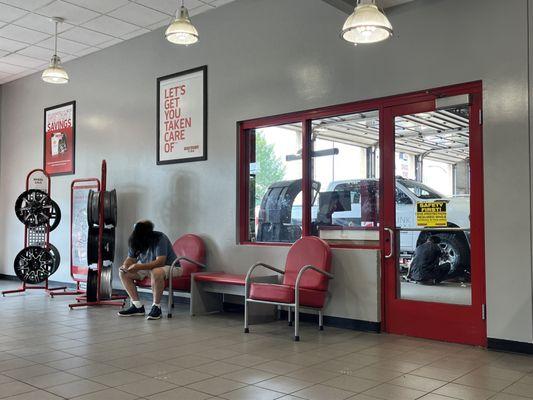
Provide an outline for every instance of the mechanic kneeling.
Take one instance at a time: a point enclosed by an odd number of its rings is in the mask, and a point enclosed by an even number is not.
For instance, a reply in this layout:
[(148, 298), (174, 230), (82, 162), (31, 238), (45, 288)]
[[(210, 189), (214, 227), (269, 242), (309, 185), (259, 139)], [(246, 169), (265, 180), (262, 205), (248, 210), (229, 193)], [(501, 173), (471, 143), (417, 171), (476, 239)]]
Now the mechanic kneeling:
[(429, 236), (427, 241), (416, 248), (410, 266), (409, 273), (407, 277), (410, 280), (423, 283), (430, 283), (437, 284), (452, 277), (451, 264), (448, 262), (440, 263), (441, 258), (445, 257), (439, 244), (441, 239), (437, 236)]
[[(169, 279), (170, 267), (177, 257), (173, 250), (172, 245), (168, 237), (162, 232), (154, 231), (154, 224), (150, 221), (144, 220), (136, 223), (133, 231), (129, 238), (129, 247), (128, 256), (120, 268), (120, 279), (131, 300), (131, 306), (127, 309), (120, 311), (118, 316), (145, 316), (145, 308), (140, 301), (135, 281), (140, 281), (150, 276), (152, 285), (153, 299), (153, 304), (147, 319), (151, 320), (160, 319), (162, 314), (160, 304), (165, 285), (165, 281)], [(181, 268), (177, 267), (173, 269), (173, 277), (180, 276), (182, 272)]]

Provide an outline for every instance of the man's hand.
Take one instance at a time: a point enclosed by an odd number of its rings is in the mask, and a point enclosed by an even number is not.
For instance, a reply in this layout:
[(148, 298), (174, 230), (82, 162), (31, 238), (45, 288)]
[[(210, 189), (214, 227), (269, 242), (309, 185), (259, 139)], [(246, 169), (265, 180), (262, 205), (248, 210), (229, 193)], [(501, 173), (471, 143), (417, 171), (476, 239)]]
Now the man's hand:
[(120, 270), (126, 273), (127, 272), (134, 272), (138, 271), (138, 264), (133, 264), (129, 266), (123, 265), (120, 268)]

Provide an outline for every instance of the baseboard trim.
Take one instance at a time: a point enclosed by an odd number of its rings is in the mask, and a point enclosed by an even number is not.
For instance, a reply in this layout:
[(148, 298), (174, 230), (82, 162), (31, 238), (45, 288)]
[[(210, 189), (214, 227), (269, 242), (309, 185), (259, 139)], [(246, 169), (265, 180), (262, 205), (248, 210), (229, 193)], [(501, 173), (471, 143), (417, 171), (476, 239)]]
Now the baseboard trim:
[[(377, 333), (381, 333), (381, 323), (369, 321), (353, 319), (341, 317), (331, 316), (324, 315), (323, 320), (325, 326), (358, 331)], [(304, 313), (300, 312), (300, 321), (309, 322), (318, 324), (318, 314)], [(282, 319), (287, 319), (288, 315), (286, 310), (282, 310), (280, 314)]]
[(511, 352), (518, 353), (529, 354), (533, 354), (533, 343), (522, 342), (509, 340), (492, 338), (488, 338), (487, 347), (492, 350)]

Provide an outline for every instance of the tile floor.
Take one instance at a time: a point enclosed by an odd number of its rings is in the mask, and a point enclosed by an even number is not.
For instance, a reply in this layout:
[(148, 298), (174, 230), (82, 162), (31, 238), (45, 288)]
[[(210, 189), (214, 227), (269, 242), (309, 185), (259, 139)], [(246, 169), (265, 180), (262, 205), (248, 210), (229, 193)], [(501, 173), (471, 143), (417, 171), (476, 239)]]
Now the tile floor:
[[(330, 328), (321, 333), (312, 325), (304, 324), (301, 332), (302, 342), (293, 343), (291, 329), (283, 322), (251, 326), (251, 334), (242, 334), (241, 316), (234, 314), (189, 318), (186, 306), (178, 306), (172, 320), (148, 321), (141, 318), (118, 319), (114, 307), (68, 310), (69, 297), (51, 299), (39, 292), (0, 298), (0, 398), (15, 400), (45, 400), (64, 399), (91, 400), (128, 400), (139, 399), (162, 400), (244, 399), (323, 400), (351, 399), (356, 400), (448, 400), (453, 399), (476, 400), (510, 400), (533, 399), (533, 357), (488, 351), (478, 348), (382, 334), (378, 335)], [(0, 281), (0, 289), (13, 286), (12, 282)]]

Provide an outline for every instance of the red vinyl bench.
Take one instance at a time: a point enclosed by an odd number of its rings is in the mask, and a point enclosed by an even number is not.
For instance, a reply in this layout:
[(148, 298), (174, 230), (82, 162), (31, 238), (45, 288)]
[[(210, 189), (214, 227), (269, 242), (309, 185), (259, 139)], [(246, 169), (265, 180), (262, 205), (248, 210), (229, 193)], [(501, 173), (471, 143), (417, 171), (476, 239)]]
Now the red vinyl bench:
[[(191, 274), (190, 313), (192, 316), (197, 315), (203, 315), (222, 311), (225, 296), (236, 296), (241, 297), (244, 301), (246, 274), (233, 274), (220, 271), (215, 272), (199, 272)], [(250, 316), (255, 322), (273, 320), (276, 318), (277, 310), (276, 306), (262, 304), (258, 304), (250, 309)], [(277, 283), (279, 279), (277, 275), (272, 275), (268, 276), (254, 277), (254, 282), (271, 283)]]

